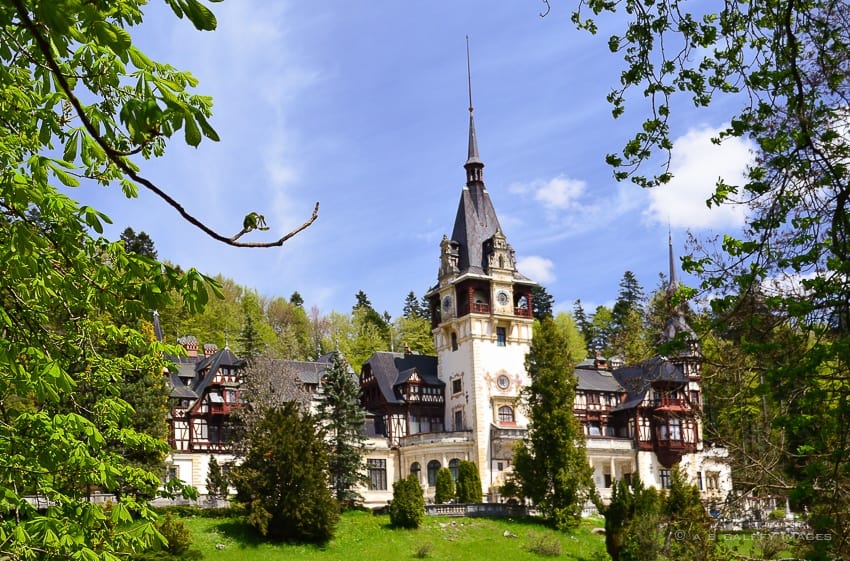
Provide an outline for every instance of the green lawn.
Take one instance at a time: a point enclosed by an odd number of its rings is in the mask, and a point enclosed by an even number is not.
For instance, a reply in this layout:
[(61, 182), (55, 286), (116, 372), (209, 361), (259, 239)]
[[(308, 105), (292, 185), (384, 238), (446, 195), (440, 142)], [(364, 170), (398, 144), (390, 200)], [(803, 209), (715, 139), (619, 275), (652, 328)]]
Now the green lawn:
[(348, 512), (342, 516), (334, 539), (325, 548), (293, 545), (273, 545), (260, 542), (251, 531), (235, 519), (221, 519), (194, 517), (181, 519), (191, 531), (194, 548), (203, 552), (205, 561), (286, 561), (293, 560), (374, 561), (416, 559), (479, 561), (507, 561), (546, 558), (545, 551), (560, 548), (558, 559), (577, 561), (594, 561), (608, 558), (605, 554), (604, 536), (591, 533), (591, 529), (603, 525), (602, 520), (587, 520), (574, 532), (556, 533), (533, 521), (468, 518), (425, 517), (423, 525), (417, 530), (398, 530), (390, 528), (388, 516), (375, 516), (366, 512)]

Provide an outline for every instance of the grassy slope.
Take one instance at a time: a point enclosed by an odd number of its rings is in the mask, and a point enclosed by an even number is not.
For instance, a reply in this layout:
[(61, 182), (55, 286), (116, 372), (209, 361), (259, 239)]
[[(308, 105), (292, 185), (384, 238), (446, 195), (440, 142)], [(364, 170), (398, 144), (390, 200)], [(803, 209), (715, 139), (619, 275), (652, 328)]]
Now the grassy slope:
[[(599, 520), (586, 520), (578, 530), (567, 533), (555, 533), (534, 522), (463, 518), (426, 517), (419, 530), (397, 530), (389, 528), (388, 516), (376, 516), (362, 512), (349, 512), (342, 517), (334, 539), (324, 548), (290, 545), (273, 545), (259, 542), (252, 533), (236, 520), (228, 519), (188, 518), (182, 519), (191, 532), (195, 548), (204, 552), (204, 561), (289, 561), (293, 560), (374, 561), (392, 561), (417, 558), (417, 553), (422, 549), (429, 550), (426, 559), (462, 559), (466, 561), (506, 561), (538, 559), (542, 556), (529, 550), (533, 545), (541, 541), (557, 540), (561, 543), (559, 559), (574, 561), (592, 561), (605, 558), (604, 536), (591, 534), (591, 528), (604, 524)], [(223, 549), (216, 549), (217, 544), (223, 544)]]

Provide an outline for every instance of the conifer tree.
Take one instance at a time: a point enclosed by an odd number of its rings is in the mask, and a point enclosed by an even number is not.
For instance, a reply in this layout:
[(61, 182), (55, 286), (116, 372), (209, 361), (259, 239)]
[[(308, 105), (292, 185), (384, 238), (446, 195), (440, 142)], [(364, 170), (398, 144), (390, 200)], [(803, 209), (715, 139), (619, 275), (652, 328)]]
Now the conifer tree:
[(435, 502), (438, 504), (444, 504), (449, 502), (455, 498), (455, 483), (451, 472), (448, 468), (442, 467), (437, 472), (435, 491)]
[(413, 529), (418, 528), (424, 516), (424, 495), (416, 475), (411, 474), (407, 477), (396, 481), (393, 485), (393, 498), (389, 505), (390, 517), (390, 522), (393, 527)]
[(329, 448), (329, 474), (335, 497), (341, 505), (352, 505), (360, 498), (355, 489), (356, 485), (363, 481), (365, 435), (364, 426), (365, 413), (360, 402), (360, 388), (356, 377), (339, 351), (332, 354), (330, 365), (324, 373), (317, 413), (318, 418), (326, 431)]
[(310, 413), (301, 410), (296, 403), (288, 402), (277, 407), (264, 410), (262, 418), (248, 432), (249, 448), (243, 463), (232, 470), (232, 478), (237, 491), (236, 499), (246, 507), (247, 522), (263, 536), (275, 541), (291, 541), (323, 544), (333, 537), (338, 519), (338, 506), (332, 494), (328, 476), (329, 460), (324, 431)]
[(532, 290), (532, 313), (534, 318), (540, 320), (545, 317), (553, 317), (554, 298), (543, 286), (535, 285)]
[(466, 461), (460, 461), (458, 468), (458, 479), (456, 485), (457, 498), (459, 503), (481, 503), (483, 494), (482, 491), (482, 485), (478, 468), (474, 462)]
[(578, 525), (582, 511), (593, 490), (592, 472), (588, 462), (582, 430), (573, 413), (575, 386), (574, 368), (565, 351), (568, 343), (551, 318), (544, 318), (536, 328), (525, 366), (532, 382), (524, 391), (530, 419), (527, 438), (518, 444), (515, 454), (514, 475), (523, 495), (534, 502), (548, 522), (558, 529)]
[(207, 493), (208, 498), (214, 503), (221, 498), (226, 499), (229, 493), (229, 482), (215, 456), (210, 457), (207, 477), (206, 481)]

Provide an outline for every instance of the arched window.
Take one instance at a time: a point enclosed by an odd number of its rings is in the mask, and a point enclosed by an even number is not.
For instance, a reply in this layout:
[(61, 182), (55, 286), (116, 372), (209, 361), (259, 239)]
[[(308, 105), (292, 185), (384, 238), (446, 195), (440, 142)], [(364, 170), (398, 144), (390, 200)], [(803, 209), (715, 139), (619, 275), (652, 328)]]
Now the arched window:
[(441, 466), (440, 462), (436, 460), (433, 460), (428, 463), (427, 467), (428, 485), (433, 488), (436, 484), (437, 474)]
[(417, 480), (417, 481), (421, 482), (421, 476), (420, 478), (421, 471), (421, 467), (419, 463), (417, 462), (413, 462), (410, 467), (410, 474), (415, 475)]
[(453, 478), (456, 483), (459, 475), (459, 466), (460, 460), (456, 458), (452, 458), (449, 462), (448, 466)]
[(500, 407), (498, 413), (499, 421), (505, 423), (511, 423), (515, 422), (514, 411), (510, 406), (505, 405)]

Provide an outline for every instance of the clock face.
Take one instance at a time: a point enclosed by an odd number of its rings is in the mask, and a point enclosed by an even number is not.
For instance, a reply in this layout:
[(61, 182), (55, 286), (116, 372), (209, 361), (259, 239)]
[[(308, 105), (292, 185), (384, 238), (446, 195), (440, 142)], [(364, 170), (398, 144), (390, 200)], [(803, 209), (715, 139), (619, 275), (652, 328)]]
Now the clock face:
[(500, 305), (507, 305), (509, 301), (509, 293), (503, 290), (501, 290), (497, 292), (497, 300)]
[(445, 296), (442, 301), (442, 306), (443, 310), (451, 310), (452, 300), (450, 296)]

